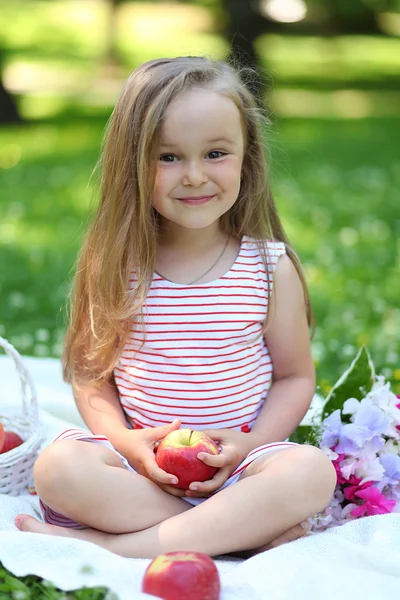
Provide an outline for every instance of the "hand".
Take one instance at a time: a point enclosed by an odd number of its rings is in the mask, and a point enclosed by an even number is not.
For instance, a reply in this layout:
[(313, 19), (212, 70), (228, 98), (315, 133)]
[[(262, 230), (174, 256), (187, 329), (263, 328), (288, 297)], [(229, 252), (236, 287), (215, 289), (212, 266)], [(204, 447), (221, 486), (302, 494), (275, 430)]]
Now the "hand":
[(215, 430), (205, 430), (203, 431), (221, 447), (221, 453), (217, 455), (201, 452), (197, 455), (198, 459), (208, 465), (216, 467), (219, 469), (212, 479), (204, 482), (193, 482), (189, 488), (185, 495), (192, 497), (206, 497), (212, 495), (218, 488), (222, 486), (225, 482), (253, 448), (259, 444), (254, 443), (251, 433), (244, 433), (239, 431), (227, 429), (219, 429)]
[(130, 430), (126, 433), (126, 438), (124, 455), (135, 470), (155, 483), (163, 490), (172, 495), (181, 497), (185, 495), (185, 491), (170, 485), (179, 481), (175, 476), (170, 474), (160, 468), (155, 459), (155, 449), (159, 441), (161, 440), (169, 433), (180, 428), (180, 419), (176, 419), (171, 423), (157, 427), (150, 427), (142, 429)]

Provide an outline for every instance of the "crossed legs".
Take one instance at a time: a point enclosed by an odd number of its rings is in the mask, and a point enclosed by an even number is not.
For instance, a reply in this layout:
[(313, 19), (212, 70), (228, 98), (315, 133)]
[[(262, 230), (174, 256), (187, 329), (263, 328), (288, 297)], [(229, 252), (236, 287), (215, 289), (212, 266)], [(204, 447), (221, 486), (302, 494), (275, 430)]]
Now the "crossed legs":
[(192, 507), (182, 500), (165, 493), (155, 484), (143, 476), (127, 471), (118, 456), (111, 450), (95, 444), (73, 440), (62, 440), (46, 448), (35, 464), (35, 478), (37, 490), (43, 501), (56, 511), (87, 526), (85, 530), (75, 530), (41, 523), (32, 517), (24, 516), (18, 525), (21, 530), (57, 535), (66, 535), (93, 542), (123, 556), (131, 557), (152, 558), (161, 553), (176, 550), (189, 550), (203, 552), (212, 556), (228, 553), (269, 548), (274, 540), (288, 541), (299, 536), (296, 527), (302, 521), (324, 508), (330, 501), (336, 482), (336, 475), (330, 460), (319, 449), (309, 446), (298, 446), (268, 454), (259, 458), (246, 468), (239, 481), (214, 495), (198, 506)]

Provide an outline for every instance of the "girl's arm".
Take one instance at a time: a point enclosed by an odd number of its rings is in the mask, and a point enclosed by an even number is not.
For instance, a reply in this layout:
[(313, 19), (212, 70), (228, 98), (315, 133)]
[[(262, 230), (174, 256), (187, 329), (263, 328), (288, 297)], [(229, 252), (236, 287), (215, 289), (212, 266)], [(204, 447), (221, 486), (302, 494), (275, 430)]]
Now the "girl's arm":
[(170, 486), (177, 482), (176, 478), (159, 468), (155, 460), (154, 450), (158, 441), (163, 439), (169, 432), (180, 428), (180, 420), (176, 418), (173, 422), (163, 426), (140, 429), (129, 429), (120, 401), (116, 385), (113, 377), (100, 387), (88, 386), (83, 387), (79, 390), (74, 389), (74, 396), (80, 415), (92, 433), (104, 435), (118, 452), (125, 457), (138, 473), (149, 478), (171, 494), (178, 496), (184, 496), (184, 491)]
[(275, 276), (274, 291), (271, 300), (271, 320), (265, 336), (274, 369), (273, 382), (265, 402), (250, 434), (253, 439), (253, 447), (271, 442), (284, 440), (291, 435), (300, 423), (309, 408), (315, 389), (315, 370), (312, 358), (304, 295), (300, 279), (292, 262), (288, 256), (284, 255), (278, 261)]
[(73, 388), (73, 395), (79, 412), (83, 420), (92, 433), (105, 435), (113, 445), (120, 453), (124, 454), (124, 445), (125, 435), (129, 430), (125, 415), (121, 406), (118, 391), (113, 376), (110, 379), (99, 387), (87, 385), (79, 389)]

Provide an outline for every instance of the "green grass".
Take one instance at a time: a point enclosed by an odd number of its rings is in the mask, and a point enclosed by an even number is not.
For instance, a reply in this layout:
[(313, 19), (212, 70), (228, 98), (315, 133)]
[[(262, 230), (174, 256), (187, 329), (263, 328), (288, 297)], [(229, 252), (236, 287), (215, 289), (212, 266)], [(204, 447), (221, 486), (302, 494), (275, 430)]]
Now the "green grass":
[(63, 592), (55, 587), (51, 582), (43, 580), (39, 577), (32, 575), (18, 578), (6, 569), (0, 564), (0, 600), (73, 600), (101, 600), (107, 597), (112, 600), (112, 596), (116, 600), (116, 596), (111, 594), (107, 594), (107, 589), (102, 587), (92, 588), (85, 588), (70, 592)]
[[(270, 134), (272, 180), (278, 205), (290, 237), (304, 264), (310, 288), (317, 325), (313, 346), (319, 381), (323, 388), (333, 384), (361, 343), (367, 344), (378, 369), (394, 381), (399, 379), (400, 323), (399, 230), (398, 211), (400, 175), (400, 164), (397, 157), (397, 141), (400, 136), (400, 118), (351, 120), (279, 119)], [(6, 337), (23, 353), (39, 356), (59, 356), (65, 325), (63, 309), (70, 282), (70, 276), (81, 240), (91, 198), (89, 178), (98, 156), (98, 150), (107, 114), (103, 118), (78, 120), (74, 118), (39, 123), (2, 130), (0, 134), (0, 160), (9, 165), (20, 156), (15, 166), (2, 170), (0, 196), (0, 269), (5, 275), (0, 282), (0, 334)]]

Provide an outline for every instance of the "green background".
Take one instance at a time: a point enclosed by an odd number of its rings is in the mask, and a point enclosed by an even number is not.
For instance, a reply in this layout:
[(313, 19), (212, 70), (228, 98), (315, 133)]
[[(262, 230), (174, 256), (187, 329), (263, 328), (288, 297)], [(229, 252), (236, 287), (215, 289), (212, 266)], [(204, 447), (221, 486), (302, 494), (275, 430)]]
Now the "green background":
[[(268, 81), (266, 100), (271, 112), (271, 125), (266, 134), (270, 150), (270, 168), (274, 193), (291, 241), (304, 264), (317, 325), (312, 347), (320, 389), (325, 394), (362, 345), (367, 344), (378, 372), (389, 377), (400, 394), (399, 334), (400, 328), (400, 208), (399, 197), (400, 173), (400, 40), (399, 36), (345, 35), (302, 35), (284, 32), (261, 35), (256, 44)], [(66, 323), (65, 303), (74, 264), (93, 197), (89, 178), (97, 160), (104, 128), (124, 79), (136, 65), (155, 56), (205, 53), (218, 59), (227, 57), (228, 44), (214, 26), (215, 13), (203, 4), (121, 3), (116, 20), (119, 65), (104, 60), (107, 23), (106, 4), (93, 1), (14, 2), (1, 4), (1, 43), (5, 52), (4, 80), (14, 92), (25, 123), (0, 128), (0, 335), (9, 339), (22, 354), (59, 357)]]

